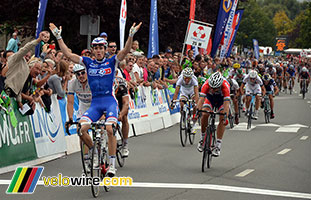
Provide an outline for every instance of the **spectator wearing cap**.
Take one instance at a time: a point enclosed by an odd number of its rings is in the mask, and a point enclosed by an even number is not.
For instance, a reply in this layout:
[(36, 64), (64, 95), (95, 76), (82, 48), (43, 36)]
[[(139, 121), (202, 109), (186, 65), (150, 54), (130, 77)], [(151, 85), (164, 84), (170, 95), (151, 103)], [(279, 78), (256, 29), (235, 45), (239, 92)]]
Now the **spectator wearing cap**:
[(101, 37), (105, 39), (107, 41), (108, 40), (108, 36), (106, 32), (102, 32), (99, 37)]
[(17, 36), (17, 32), (14, 32), (12, 35), (12, 37), (8, 42), (6, 50), (12, 50), (14, 53), (18, 51), (18, 41), (19, 43)]
[(89, 49), (85, 49), (81, 52), (81, 56), (87, 57), (91, 57), (91, 51)]
[(116, 55), (117, 49), (117, 45), (115, 41), (109, 41), (108, 44), (108, 49), (107, 47), (108, 54), (108, 58), (110, 58), (115, 55)]
[(171, 47), (167, 47), (165, 54), (165, 57), (168, 58), (172, 58), (173, 56), (173, 51)]
[(10, 53), (6, 55), (7, 61), (7, 66), (2, 70), (6, 71), (5, 90), (7, 94), (11, 97), (17, 97), (17, 101), (21, 103), (21, 92), (25, 82), (30, 72), (29, 67), (25, 58), (24, 57), (27, 53), (37, 45), (39, 44), (41, 40), (45, 37), (45, 33), (41, 31), (38, 38), (28, 43), (16, 53), (10, 52)]

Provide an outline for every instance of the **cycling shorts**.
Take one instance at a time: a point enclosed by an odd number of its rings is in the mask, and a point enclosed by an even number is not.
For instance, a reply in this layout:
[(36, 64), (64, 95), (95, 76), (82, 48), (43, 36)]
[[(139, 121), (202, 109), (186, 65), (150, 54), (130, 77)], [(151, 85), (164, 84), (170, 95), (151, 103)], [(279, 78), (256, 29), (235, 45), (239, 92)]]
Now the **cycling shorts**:
[(106, 110), (106, 123), (109, 124), (113, 122), (117, 122), (118, 112), (118, 105), (116, 99), (115, 100), (114, 96), (102, 96), (100, 97), (93, 97), (90, 108), (87, 110), (81, 118), (81, 120), (85, 120), (89, 122), (95, 122), (99, 120)]
[(249, 95), (253, 94), (257, 95), (262, 93), (261, 88), (259, 84), (256, 84), (253, 86), (249, 84), (246, 84), (245, 89), (245, 93), (247, 96), (251, 96)]
[(204, 100), (203, 108), (208, 108), (212, 111), (215, 108), (219, 111), (223, 110), (224, 97), (221, 95), (215, 95), (207, 94), (206, 97), (205, 102)]

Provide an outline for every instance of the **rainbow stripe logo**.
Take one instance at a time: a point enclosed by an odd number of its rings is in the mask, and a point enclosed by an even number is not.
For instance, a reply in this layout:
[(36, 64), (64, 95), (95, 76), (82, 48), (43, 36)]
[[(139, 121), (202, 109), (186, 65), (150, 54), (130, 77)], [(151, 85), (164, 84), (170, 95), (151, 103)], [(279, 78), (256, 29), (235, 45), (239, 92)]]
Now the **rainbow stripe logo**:
[(15, 172), (12, 179), (10, 184), (6, 192), (8, 194), (32, 194), (34, 191), (37, 185), (39, 179), (43, 171), (44, 167), (40, 166), (38, 167), (18, 167)]

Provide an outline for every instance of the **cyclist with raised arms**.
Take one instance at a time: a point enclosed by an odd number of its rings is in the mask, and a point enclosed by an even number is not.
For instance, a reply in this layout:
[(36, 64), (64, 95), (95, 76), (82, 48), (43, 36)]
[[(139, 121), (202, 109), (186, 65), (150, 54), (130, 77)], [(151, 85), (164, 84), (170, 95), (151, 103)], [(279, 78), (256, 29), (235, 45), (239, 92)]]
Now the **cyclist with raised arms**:
[[(106, 110), (106, 128), (108, 135), (109, 163), (109, 168), (107, 171), (107, 176), (111, 177), (115, 176), (116, 170), (115, 166), (116, 150), (116, 136), (115, 138), (112, 125), (117, 123), (118, 114), (117, 110), (118, 106), (113, 93), (113, 84), (115, 76), (115, 72), (119, 61), (123, 60), (131, 48), (134, 34), (138, 31), (142, 23), (137, 26), (134, 23), (129, 32), (129, 36), (124, 48), (120, 52), (109, 59), (105, 59), (105, 54), (107, 47), (107, 41), (102, 38), (96, 38), (93, 40), (91, 45), (95, 58), (94, 60), (88, 57), (81, 57), (78, 55), (71, 52), (64, 42), (61, 36), (62, 27), (58, 28), (52, 23), (50, 23), (50, 29), (57, 40), (60, 48), (66, 57), (75, 63), (85, 64), (89, 83), (92, 94), (92, 99), (91, 106), (81, 118), (80, 123), (87, 122), (97, 122), (102, 116)], [(93, 143), (91, 138), (88, 134), (89, 125), (83, 124), (80, 130), (82, 135), (81, 138), (91, 151), (93, 151)]]
[[(224, 113), (228, 116), (229, 111), (230, 97), (230, 87), (229, 83), (225, 80), (220, 72), (215, 72), (217, 73), (212, 74), (210, 78), (205, 82), (202, 88), (198, 105), (198, 110), (203, 110), (212, 112), (215, 107), (220, 113)], [(223, 136), (225, 131), (225, 127), (228, 123), (228, 119), (224, 124), (224, 116), (220, 114), (219, 119), (219, 123), (217, 127), (217, 139), (215, 147), (212, 152), (213, 156), (218, 157), (220, 154), (221, 145)], [(197, 148), (199, 152), (203, 152), (203, 142), (205, 135), (206, 130), (208, 123), (209, 114), (205, 113), (202, 113), (201, 124), (201, 131), (202, 133), (200, 142), (198, 144)]]
[[(262, 93), (265, 94), (265, 89), (263, 85), (263, 83), (261, 79), (258, 75), (258, 74), (255, 70), (251, 70), (248, 75), (246, 75), (241, 86), (241, 91), (245, 85), (246, 102), (246, 106), (247, 110), (246, 115), (250, 114), (249, 113), (250, 107), (250, 103), (252, 98), (251, 94), (256, 95), (255, 110), (255, 112), (252, 117), (255, 119), (258, 119), (258, 111), (261, 101), (261, 95)], [(242, 90), (242, 94), (244, 93)]]
[(271, 118), (272, 120), (275, 116), (273, 111), (274, 107), (274, 103), (273, 96), (274, 94), (278, 94), (279, 90), (279, 89), (276, 84), (276, 83), (273, 78), (269, 75), (271, 74), (265, 73), (267, 74), (264, 74), (263, 78), (262, 78), (266, 92), (266, 93), (269, 97), (271, 110)]
[[(198, 83), (197, 79), (194, 74), (191, 68), (189, 67), (187, 67), (182, 71), (182, 75), (179, 76), (178, 79), (176, 83), (176, 88), (171, 104), (171, 108), (174, 108), (175, 104), (173, 101), (177, 99), (180, 90), (180, 100), (184, 100), (193, 99), (197, 105), (199, 96), (198, 87)], [(180, 102), (180, 111), (184, 110), (183, 109), (184, 103), (181, 101)], [(193, 108), (193, 113), (195, 114), (196, 112), (196, 108)]]

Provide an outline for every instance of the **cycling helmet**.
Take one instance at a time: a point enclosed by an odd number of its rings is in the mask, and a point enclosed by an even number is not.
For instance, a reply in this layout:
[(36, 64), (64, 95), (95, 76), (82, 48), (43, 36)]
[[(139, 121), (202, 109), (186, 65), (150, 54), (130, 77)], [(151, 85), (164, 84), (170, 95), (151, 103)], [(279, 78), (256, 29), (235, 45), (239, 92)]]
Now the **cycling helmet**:
[(290, 64), (292, 65), (289, 65), (289, 68), (293, 70), (294, 69), (294, 65)]
[(104, 38), (98, 37), (96, 38), (92, 41), (91, 46), (93, 47), (97, 45), (102, 45), (106, 47), (107, 47), (108, 43), (107, 42)]
[(271, 78), (270, 74), (267, 74), (267, 73), (263, 75), (263, 80), (266, 81), (270, 81), (271, 79)]
[(224, 79), (223, 78), (222, 74), (219, 72), (215, 72), (217, 73), (212, 74), (208, 80), (208, 83), (211, 88), (219, 88), (222, 84)]
[(276, 63), (275, 65), (277, 68), (280, 67), (280, 63)]
[(255, 70), (251, 70), (249, 73), (250, 78), (256, 78), (257, 76), (257, 72)]
[(186, 67), (182, 72), (183, 77), (189, 78), (193, 76), (193, 72), (191, 68), (190, 67)]
[(233, 63), (233, 68), (235, 69), (239, 69), (240, 68), (240, 64), (239, 63), (235, 63), (234, 65)]
[(303, 67), (302, 70), (302, 72), (308, 72), (308, 69), (305, 67)]
[(243, 70), (242, 69), (238, 69), (237, 72), (237, 74), (241, 75), (242, 73), (243, 75)]
[(83, 70), (86, 68), (84, 66), (79, 64), (75, 64), (73, 68), (73, 72), (75, 73), (79, 71)]

